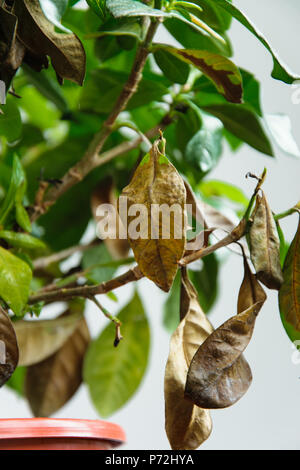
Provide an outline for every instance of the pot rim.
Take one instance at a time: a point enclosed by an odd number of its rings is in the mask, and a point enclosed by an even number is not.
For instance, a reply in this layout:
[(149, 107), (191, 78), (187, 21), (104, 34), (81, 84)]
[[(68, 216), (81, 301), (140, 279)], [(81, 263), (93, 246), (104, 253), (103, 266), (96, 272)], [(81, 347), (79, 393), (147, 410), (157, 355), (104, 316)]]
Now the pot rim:
[(0, 419), (0, 439), (43, 438), (87, 438), (99, 440), (109, 440), (121, 442), (126, 442), (126, 436), (124, 431), (119, 425), (106, 421), (98, 420), (49, 418), (11, 418), (7, 419)]

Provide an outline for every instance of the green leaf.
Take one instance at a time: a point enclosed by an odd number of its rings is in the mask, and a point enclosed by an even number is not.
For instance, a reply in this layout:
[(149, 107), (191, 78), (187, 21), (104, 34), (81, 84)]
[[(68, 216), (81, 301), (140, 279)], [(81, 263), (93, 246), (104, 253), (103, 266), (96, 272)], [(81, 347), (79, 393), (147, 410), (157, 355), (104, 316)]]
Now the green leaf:
[(87, 0), (87, 3), (90, 7), (103, 21), (107, 18), (108, 14), (107, 8), (106, 5), (106, 0)]
[(224, 32), (230, 28), (232, 18), (230, 14), (225, 11), (221, 10), (215, 3), (208, 0), (195, 0), (195, 3), (202, 7), (203, 11), (201, 15), (202, 19), (213, 28), (217, 31)]
[(282, 81), (286, 83), (291, 84), (296, 80), (300, 79), (300, 76), (293, 73), (288, 68), (281, 60), (270, 44), (259, 30), (255, 26), (237, 7), (233, 5), (227, 0), (209, 0), (209, 4), (217, 6), (224, 10), (246, 27), (265, 47), (271, 54), (273, 58), (274, 68), (273, 66), (272, 77)]
[(235, 64), (228, 59), (219, 55), (206, 51), (183, 49), (178, 49), (168, 46), (163, 46), (158, 46), (183, 61), (196, 67), (213, 82), (219, 93), (220, 93), (229, 101), (235, 103), (241, 103), (243, 91), (242, 86), (242, 78), (239, 70), (235, 65)]
[(61, 24), (61, 19), (66, 10), (68, 6), (68, 0), (39, 0), (40, 6), (44, 14), (48, 20), (58, 28), (65, 32), (71, 32)]
[(131, 21), (127, 19), (123, 20), (110, 19), (102, 25), (98, 31), (94, 33), (88, 35), (89, 38), (98, 38), (109, 35), (110, 36), (129, 36), (134, 38), (140, 41), (142, 38), (142, 29), (140, 24), (134, 20)]
[(12, 390), (19, 396), (22, 397), (24, 394), (24, 387), (26, 371), (26, 367), (18, 366), (15, 370), (13, 374), (10, 378), (5, 384), (7, 386)]
[(171, 289), (169, 293), (166, 301), (163, 308), (163, 325), (165, 326), (166, 330), (173, 334), (178, 325), (180, 320), (180, 295), (181, 277), (180, 270), (178, 270)]
[(231, 184), (227, 183), (223, 181), (213, 180), (204, 181), (199, 184), (198, 188), (202, 195), (206, 198), (216, 197), (221, 198), (225, 198), (235, 203), (240, 205), (246, 209), (249, 202), (248, 198), (244, 195), (243, 191), (237, 187)]
[(11, 175), (10, 185), (7, 193), (0, 210), (0, 225), (3, 225), (7, 217), (15, 204), (15, 200), (18, 189), (21, 187), (25, 180), (25, 175), (21, 164), (18, 157), (14, 154), (13, 158), (12, 177)]
[(97, 339), (91, 343), (86, 355), (83, 370), (84, 380), (88, 386), (93, 403), (101, 416), (108, 417), (123, 406), (133, 395), (139, 386), (145, 373), (148, 360), (150, 344), (150, 332), (149, 327), (140, 298), (136, 292), (131, 301), (122, 310), (118, 316), (119, 320), (122, 322), (121, 331), (124, 338), (116, 348), (113, 347), (115, 332), (115, 326), (111, 323), (105, 328)]
[(28, 264), (23, 261), (8, 251), (0, 247), (0, 296), (13, 311), (17, 315), (22, 315), (23, 308), (26, 304), (29, 294), (29, 290), (32, 274)]
[(115, 18), (128, 17), (144, 16), (155, 17), (167, 17), (171, 15), (158, 9), (152, 8), (138, 1), (134, 0), (107, 0), (106, 5), (108, 9)]
[(225, 128), (234, 135), (245, 142), (252, 147), (265, 154), (270, 156), (274, 156), (272, 147), (259, 118), (254, 112), (245, 105), (237, 105), (228, 103), (219, 105), (205, 106), (203, 109), (220, 119), (223, 123)]
[(197, 4), (186, 1), (180, 1), (180, 0), (172, 3), (172, 6), (176, 8), (178, 7), (183, 8), (183, 9), (193, 13), (196, 15), (202, 14), (203, 13), (203, 9), (198, 5)]
[(15, 232), (7, 230), (0, 230), (0, 238), (6, 241), (9, 245), (13, 247), (22, 248), (26, 250), (41, 251), (46, 251), (47, 247), (44, 242), (28, 234)]
[(298, 146), (292, 134), (292, 127), (290, 118), (286, 115), (282, 114), (268, 114), (264, 116), (268, 128), (272, 136), (279, 148), (289, 155), (300, 158), (300, 151)]
[(0, 111), (0, 135), (4, 136), (10, 142), (16, 141), (20, 137), (22, 130), (22, 124), (20, 112), (18, 108), (14, 102), (10, 99), (8, 99), (5, 105), (1, 105), (2, 115)]
[(87, 279), (96, 284), (112, 279), (116, 269), (114, 266), (107, 266), (105, 267), (96, 265), (102, 265), (111, 262), (113, 259), (103, 242), (98, 246), (92, 247), (83, 253), (82, 264), (84, 270), (89, 269), (89, 271), (86, 275)]
[(188, 78), (189, 74), (189, 66), (178, 59), (167, 51), (162, 49), (158, 49), (154, 54), (155, 60), (157, 64), (165, 76), (174, 83), (185, 84)]
[(208, 115), (202, 114), (202, 127), (192, 138), (187, 145), (185, 155), (186, 161), (199, 170), (202, 177), (212, 170), (216, 165), (221, 155), (222, 151), (223, 126), (220, 120)]
[[(179, 149), (184, 153), (188, 143), (194, 135), (198, 132), (202, 125), (202, 118), (201, 114), (199, 110), (196, 106), (189, 106), (187, 110), (186, 109), (184, 113), (180, 113), (178, 121), (176, 125), (176, 142)], [(190, 105), (190, 103), (187, 104)]]

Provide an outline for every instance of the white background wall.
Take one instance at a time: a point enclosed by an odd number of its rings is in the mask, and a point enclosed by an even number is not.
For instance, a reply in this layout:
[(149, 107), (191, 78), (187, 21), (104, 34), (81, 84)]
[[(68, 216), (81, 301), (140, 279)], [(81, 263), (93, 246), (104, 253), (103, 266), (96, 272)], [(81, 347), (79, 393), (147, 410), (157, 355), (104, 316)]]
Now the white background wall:
[[(246, 352), (246, 356), (251, 366), (254, 378), (250, 390), (238, 403), (229, 409), (212, 411), (214, 430), (202, 449), (300, 449), (299, 423), (300, 419), (300, 365), (294, 365), (291, 360), (292, 350), (291, 344), (280, 322), (276, 293), (271, 293), (258, 319), (253, 339)], [(165, 362), (167, 357), (169, 337), (162, 326), (162, 304), (166, 296), (147, 280), (140, 280), (139, 287), (152, 328), (152, 348), (150, 365), (145, 379), (138, 392), (128, 404), (110, 419), (123, 426), (129, 439), (123, 449), (169, 449), (164, 430), (163, 379)], [(210, 177), (220, 179), (239, 185), (249, 197), (253, 188), (253, 181), (244, 179), (248, 170), (259, 174), (265, 165), (268, 169), (268, 178), (264, 187), (275, 213), (293, 206), (300, 198), (299, 186), (300, 162), (277, 151), (277, 159), (268, 158), (251, 149), (245, 145), (237, 154), (231, 155), (227, 148), (223, 158)], [(300, 144), (300, 124), (299, 119), (300, 105), (292, 105), (291, 96), (293, 91), (290, 87), (270, 78), (272, 63), (271, 57), (250, 33), (234, 22), (231, 35), (235, 49), (234, 59), (237, 64), (254, 72), (262, 83), (262, 97), (263, 107), (266, 112), (284, 112), (291, 117), (296, 138)], [(300, 9), (299, 0), (234, 0), (235, 4), (246, 12), (264, 33), (292, 69), (300, 74), (299, 45), (299, 33)], [(235, 313), (237, 293), (242, 275), (242, 263), (240, 257), (231, 255), (221, 271), (221, 285), (219, 299), (210, 316), (215, 327)], [(77, 395), (55, 416), (61, 418), (84, 418), (97, 419), (98, 415), (90, 402), (87, 389), (83, 385)], [(31, 417), (27, 405), (12, 392), (3, 387), (0, 396), (0, 417)], [(88, 310), (88, 320), (95, 337), (105, 323), (91, 304)], [(290, 220), (281, 223), (290, 240), (296, 228), (297, 217), (293, 216)], [(117, 292), (123, 306), (132, 293), (132, 286), (126, 286)], [(116, 312), (116, 304), (104, 300), (111, 310)]]

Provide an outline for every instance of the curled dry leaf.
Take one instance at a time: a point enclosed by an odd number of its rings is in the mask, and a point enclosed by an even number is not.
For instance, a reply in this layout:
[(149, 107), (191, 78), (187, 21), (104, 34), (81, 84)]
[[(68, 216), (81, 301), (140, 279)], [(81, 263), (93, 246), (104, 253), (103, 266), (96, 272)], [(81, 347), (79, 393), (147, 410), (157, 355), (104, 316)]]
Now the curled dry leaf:
[(129, 245), (127, 238), (121, 238), (120, 229), (120, 218), (113, 215), (112, 219), (110, 221), (110, 228), (112, 231), (112, 236), (109, 238), (102, 228), (107, 231), (107, 226), (101, 227), (106, 218), (106, 214), (104, 214), (99, 210), (99, 206), (107, 204), (107, 210), (110, 205), (117, 211), (117, 199), (115, 193), (115, 187), (112, 178), (110, 176), (104, 180), (102, 180), (92, 194), (91, 199), (91, 207), (94, 218), (97, 224), (97, 234), (105, 243), (108, 250), (113, 257), (117, 259), (128, 257)]
[(284, 280), (279, 292), (279, 301), (280, 311), (284, 325), (288, 334), (292, 341), (299, 339), (300, 325), (300, 220), (299, 220), (297, 232), (291, 244), (285, 259), (283, 270), (283, 276)]
[(90, 341), (90, 336), (86, 322), (83, 317), (78, 324), (77, 328), (65, 343), (56, 353), (40, 363), (28, 367), (25, 380), (25, 394), (34, 416), (46, 417), (51, 415), (59, 409), (72, 397), (79, 387), (82, 381), (82, 369), (83, 359), (88, 345)]
[(74, 331), (81, 317), (81, 313), (73, 313), (69, 316), (67, 311), (64, 315), (52, 320), (27, 321), (23, 320), (18, 321), (14, 324), (19, 347), (19, 366), (29, 366), (40, 362), (52, 355), (60, 348)]
[(4, 309), (0, 305), (0, 387), (10, 378), (14, 371), (18, 363), (19, 354), (17, 340), (13, 325), (9, 317)]
[(262, 193), (262, 196), (257, 195), (256, 206), (254, 211), (253, 220), (250, 229), (249, 235), (251, 258), (257, 274), (257, 278), (270, 289), (274, 289), (279, 290), (283, 280), (282, 272), (280, 262), (280, 243), (274, 218), (264, 193)]
[(264, 291), (250, 270), (247, 261), (244, 256), (245, 270), (245, 275), (240, 289), (239, 296), (238, 308), (246, 308), (241, 313), (238, 309), (238, 314), (228, 320), (211, 334), (198, 350), (193, 358), (189, 369), (185, 392), (185, 396), (197, 405), (206, 408), (224, 408), (232, 405), (246, 393), (252, 381), (252, 375), (249, 365), (242, 354), (252, 337), (256, 318), (266, 298)]
[[(175, 168), (161, 150), (164, 140), (160, 139), (154, 143), (149, 153), (145, 156), (136, 170), (130, 184), (124, 189), (119, 200), (119, 213), (124, 225), (127, 229), (128, 239), (139, 267), (143, 274), (154, 282), (164, 291), (169, 291), (177, 271), (177, 264), (184, 253), (185, 247), (185, 209), (186, 193), (183, 181)], [(126, 198), (127, 204), (126, 210), (121, 209)], [(159, 216), (159, 212), (155, 209), (162, 209), (163, 217)], [(174, 211), (172, 216), (172, 208)]]
[(197, 294), (187, 275), (186, 269), (182, 267), (181, 302), (180, 308), (181, 322), (171, 337), (170, 350), (165, 372), (165, 422), (166, 432), (171, 446), (173, 450), (192, 450), (197, 448), (209, 437), (212, 428), (212, 424), (209, 411), (196, 406), (184, 397), (184, 391), (187, 373), (189, 365), (198, 347), (212, 332), (213, 328), (200, 307)]
[(8, 92), (11, 81), (20, 65), (21, 65), (25, 54), (25, 46), (17, 39), (16, 35), (18, 20), (16, 16), (2, 7), (0, 7), (0, 78), (4, 83)]
[(55, 70), (60, 81), (64, 78), (68, 79), (82, 85), (85, 74), (85, 52), (81, 42), (75, 34), (67, 34), (57, 33), (54, 26), (45, 16), (40, 6), (39, 0), (20, 0), (14, 3), (13, 12), (19, 19), (17, 33), (18, 38), (26, 48), (26, 54), (25, 61), (33, 68), (40, 70), (47, 65), (47, 56), (51, 56), (52, 65)]

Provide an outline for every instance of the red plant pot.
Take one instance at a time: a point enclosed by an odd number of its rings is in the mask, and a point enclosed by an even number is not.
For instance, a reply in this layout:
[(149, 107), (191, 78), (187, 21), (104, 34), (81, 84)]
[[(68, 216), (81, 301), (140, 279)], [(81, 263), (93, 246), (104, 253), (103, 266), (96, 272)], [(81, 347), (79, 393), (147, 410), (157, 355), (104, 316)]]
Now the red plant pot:
[(0, 450), (109, 450), (122, 444), (125, 440), (125, 434), (122, 428), (115, 424), (99, 420), (64, 419), (42, 418), (27, 418), (23, 419), (0, 419)]

